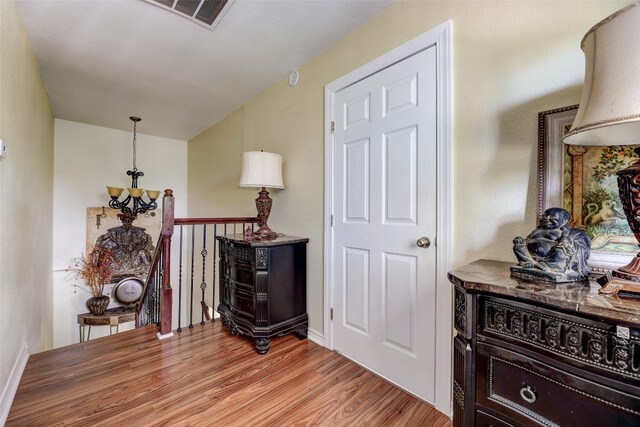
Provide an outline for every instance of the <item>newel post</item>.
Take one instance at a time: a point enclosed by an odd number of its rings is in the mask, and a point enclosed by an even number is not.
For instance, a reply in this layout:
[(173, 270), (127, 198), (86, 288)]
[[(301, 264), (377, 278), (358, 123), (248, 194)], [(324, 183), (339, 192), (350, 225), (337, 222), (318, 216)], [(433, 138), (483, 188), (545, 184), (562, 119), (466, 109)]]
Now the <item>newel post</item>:
[(163, 246), (162, 251), (162, 263), (163, 267), (162, 276), (161, 316), (160, 329), (160, 336), (171, 334), (172, 330), (172, 294), (170, 268), (170, 259), (171, 241), (174, 228), (174, 199), (172, 189), (166, 189), (163, 198), (162, 242)]

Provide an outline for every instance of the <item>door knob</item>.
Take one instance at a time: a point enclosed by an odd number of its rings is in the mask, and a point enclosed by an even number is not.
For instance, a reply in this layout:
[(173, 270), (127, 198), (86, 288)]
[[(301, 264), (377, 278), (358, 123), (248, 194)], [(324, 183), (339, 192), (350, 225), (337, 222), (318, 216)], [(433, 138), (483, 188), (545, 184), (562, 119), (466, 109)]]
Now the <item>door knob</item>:
[(429, 238), (427, 237), (420, 237), (416, 242), (417, 246), (421, 248), (426, 248), (430, 247), (431, 243)]

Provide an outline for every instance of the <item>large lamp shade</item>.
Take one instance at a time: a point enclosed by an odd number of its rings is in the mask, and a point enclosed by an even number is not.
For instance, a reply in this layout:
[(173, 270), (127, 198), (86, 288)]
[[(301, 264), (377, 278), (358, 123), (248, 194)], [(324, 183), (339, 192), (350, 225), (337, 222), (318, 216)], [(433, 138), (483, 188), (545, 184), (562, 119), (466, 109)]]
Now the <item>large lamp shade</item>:
[(244, 152), (242, 158), (242, 169), (239, 187), (250, 187), (259, 188), (264, 187), (280, 189), (284, 189), (282, 174), (282, 156), (278, 154), (259, 151), (253, 151), (249, 152)]
[(580, 105), (570, 132), (563, 139), (563, 143), (579, 145), (599, 145), (603, 146), (640, 144), (640, 47), (640, 3), (635, 2), (600, 22), (588, 31), (582, 40), (581, 47), (585, 56), (585, 75), (583, 91)]

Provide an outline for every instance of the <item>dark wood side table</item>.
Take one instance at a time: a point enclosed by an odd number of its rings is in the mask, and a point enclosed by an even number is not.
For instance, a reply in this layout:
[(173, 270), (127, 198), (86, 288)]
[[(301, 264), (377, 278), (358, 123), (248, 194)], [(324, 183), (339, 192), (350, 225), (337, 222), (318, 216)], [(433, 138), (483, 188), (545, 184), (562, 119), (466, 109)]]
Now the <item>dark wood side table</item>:
[(556, 284), (521, 282), (510, 277), (509, 267), (515, 263), (481, 260), (451, 271), (448, 276), (454, 287), (454, 324), (457, 334), (453, 341), (454, 364), (453, 427), (605, 426), (634, 427), (640, 426), (640, 300), (598, 293), (599, 286), (596, 282)]
[(217, 308), (223, 324), (227, 326), (232, 334), (241, 334), (254, 338), (257, 352), (262, 355), (268, 352), (271, 337), (293, 333), (300, 339), (307, 338), (308, 317), (306, 310), (306, 245), (309, 239), (288, 236), (284, 236), (271, 240), (246, 240), (242, 234), (217, 237), (220, 244), (220, 274), (219, 287), (220, 303)]
[(116, 307), (107, 310), (103, 315), (95, 315), (91, 313), (78, 314), (78, 318), (80, 342), (85, 342), (85, 327), (88, 326), (88, 332), (86, 335), (86, 340), (90, 339), (91, 326), (110, 326), (110, 335), (113, 334), (114, 328), (117, 334), (119, 329), (119, 324), (128, 322), (135, 321), (135, 308)]

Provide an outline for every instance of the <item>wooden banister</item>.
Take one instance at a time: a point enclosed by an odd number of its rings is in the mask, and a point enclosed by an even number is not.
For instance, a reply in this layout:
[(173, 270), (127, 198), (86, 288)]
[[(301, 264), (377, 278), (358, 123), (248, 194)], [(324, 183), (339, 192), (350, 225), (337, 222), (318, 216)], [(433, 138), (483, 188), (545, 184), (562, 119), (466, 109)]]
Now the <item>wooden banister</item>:
[(171, 240), (174, 228), (174, 199), (172, 189), (166, 189), (163, 198), (163, 219), (162, 228), (163, 250), (162, 294), (161, 299), (161, 311), (160, 334), (165, 335), (170, 334), (172, 329), (172, 290), (170, 281), (171, 277), (170, 272)]
[(218, 224), (227, 224), (250, 223), (258, 223), (258, 217), (226, 217), (224, 218), (175, 218), (175, 225), (187, 225)]

